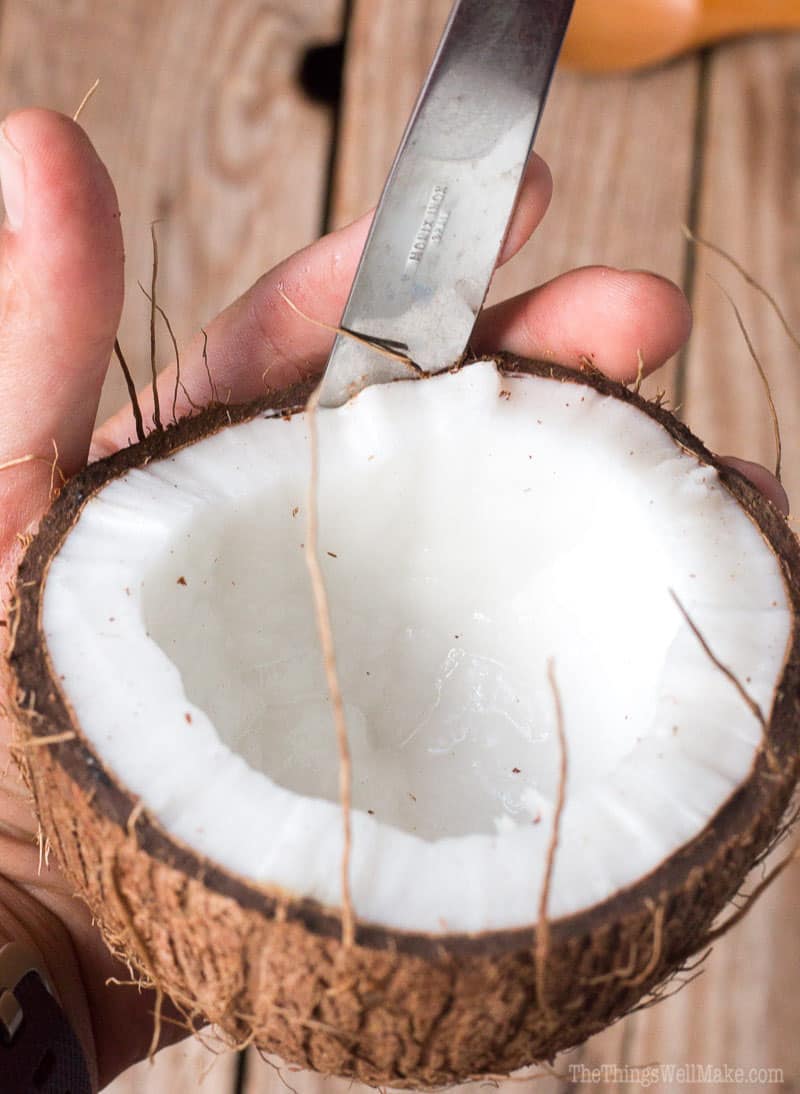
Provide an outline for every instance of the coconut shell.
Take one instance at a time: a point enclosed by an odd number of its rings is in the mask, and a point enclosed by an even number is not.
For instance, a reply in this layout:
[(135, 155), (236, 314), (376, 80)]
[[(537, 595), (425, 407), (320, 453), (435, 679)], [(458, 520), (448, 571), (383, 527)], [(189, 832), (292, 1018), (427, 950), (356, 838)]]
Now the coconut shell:
[[(554, 365), (499, 358), (501, 369), (589, 387), (629, 403), (659, 422), (684, 449), (718, 470), (722, 483), (757, 525), (781, 563), (794, 620), (790, 648), (752, 771), (700, 832), (649, 874), (597, 906), (550, 922), (538, 956), (536, 927), (472, 935), (414, 935), (359, 921), (353, 946), (341, 943), (341, 910), (233, 875), (181, 843), (148, 814), (87, 743), (52, 670), (40, 622), (40, 607), (48, 566), (88, 499), (113, 478), (268, 409), (292, 414), (302, 410), (311, 389), (302, 385), (244, 407), (214, 407), (91, 466), (67, 484), (44, 519), (20, 566), (12, 609), (10, 666), (15, 679), (19, 752), (42, 826), (62, 868), (87, 902), (109, 945), (192, 1016), (204, 1016), (239, 1043), (249, 1042), (294, 1064), (382, 1086), (431, 1087), (488, 1073), (502, 1075), (576, 1045), (631, 1009), (702, 948), (713, 922), (775, 837), (797, 779), (800, 753), (800, 549), (784, 517), (746, 479), (717, 461), (671, 413), (593, 371), (578, 373)], [(30, 739), (65, 734), (67, 738), (26, 748)]]

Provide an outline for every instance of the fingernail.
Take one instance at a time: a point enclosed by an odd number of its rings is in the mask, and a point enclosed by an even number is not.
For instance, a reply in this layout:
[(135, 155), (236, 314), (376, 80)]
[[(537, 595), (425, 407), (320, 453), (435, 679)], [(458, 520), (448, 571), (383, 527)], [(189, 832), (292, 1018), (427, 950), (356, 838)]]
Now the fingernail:
[(24, 162), (21, 154), (8, 137), (4, 126), (0, 126), (0, 187), (5, 208), (6, 225), (13, 231), (18, 231), (22, 224), (25, 200), (25, 183)]
[(666, 282), (670, 282), (670, 278), (651, 269), (631, 267), (622, 269), (621, 272), (625, 273), (646, 275), (646, 276)]

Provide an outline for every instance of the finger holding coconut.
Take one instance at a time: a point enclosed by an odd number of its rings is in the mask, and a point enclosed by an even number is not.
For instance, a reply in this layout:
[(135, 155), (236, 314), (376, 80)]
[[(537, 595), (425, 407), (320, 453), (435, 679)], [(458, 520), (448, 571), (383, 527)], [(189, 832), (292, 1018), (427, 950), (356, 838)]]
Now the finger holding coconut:
[[(182, 354), (181, 377), (192, 399), (210, 395), (204, 348), (210, 365), (218, 398), (241, 402), (320, 374), (330, 351), (332, 336), (329, 328), (339, 322), (372, 218), (370, 213), (295, 254), (259, 279), (247, 292), (216, 317)], [(616, 380), (635, 379), (641, 352), (647, 374), (667, 361), (687, 339), (691, 328), (691, 311), (682, 291), (670, 281), (652, 273), (595, 267), (575, 270), (481, 313), (474, 335), (475, 353), (506, 351), (522, 357), (549, 360), (576, 368), (586, 356)], [(525, 243), (547, 212), (553, 182), (544, 160), (533, 154), (499, 262), (508, 262)], [(136, 434), (131, 408), (124, 409), (99, 429), (93, 441), (93, 454), (102, 456), (128, 444)], [(171, 404), (175, 385), (175, 367), (165, 369), (158, 384), (162, 403)], [(146, 391), (140, 395), (144, 417), (152, 417), (152, 395)], [(178, 407), (180, 414), (192, 413), (191, 401), (179, 390)]]
[[(208, 326), (208, 357), (222, 405), (127, 448), (133, 420), (125, 412), (98, 433), (96, 451), (122, 450), (71, 478), (23, 559), (11, 620), (17, 725), (36, 745), (22, 749), (41, 821), (68, 880), (40, 899), (69, 928), (87, 989), (67, 975), (76, 1017), (90, 1015), (102, 1079), (149, 1047), (152, 1001), (104, 984), (110, 966), (72, 889), (76, 883), (109, 941), (186, 1011), (306, 1066), (404, 1086), (433, 1085), (546, 1058), (621, 1014), (694, 950), (779, 822), (796, 774), (796, 544), (778, 510), (664, 412), (597, 374), (572, 371), (585, 356), (621, 380), (667, 359), (688, 335), (688, 308), (677, 288), (652, 275), (599, 269), (575, 271), (484, 314), (475, 341), (481, 352), (508, 349), (514, 354), (435, 378), (368, 389), (339, 411), (320, 411), (319, 533), (354, 761), (352, 895), (357, 922), (355, 946), (341, 944), (339, 767), (302, 550), (308, 512), (309, 446), (305, 404), (331, 338), (290, 309), (279, 290), (320, 321), (337, 323), (367, 228), (362, 221), (287, 260)], [(63, 310), (100, 309), (103, 322), (83, 341), (79, 324), (56, 357), (40, 352), (62, 334), (30, 319), (39, 275), (24, 233), (14, 240), (17, 287), (4, 304), (15, 357), (36, 372), (40, 400), (59, 398), (58, 448), (73, 453), (88, 447), (87, 401), (97, 398), (120, 301), (86, 278), (61, 278)], [(122, 253), (79, 212), (100, 171), (78, 131), (48, 114), (35, 117), (64, 133), (63, 262), (93, 242), (111, 255), (106, 279), (121, 270)], [(520, 246), (547, 206), (549, 175), (534, 162), (509, 248)], [(46, 438), (22, 398), (6, 404), (18, 451), (31, 451)], [(194, 399), (209, 386), (198, 342), (183, 355), (183, 380)], [(561, 788), (556, 707), (545, 667), (554, 664), (570, 769)], [(750, 706), (696, 638), (670, 592), (753, 702)], [(555, 857), (549, 858), (559, 789), (567, 791)], [(138, 1009), (139, 1022), (115, 1021), (113, 999)], [(20, 858), (21, 885), (35, 886), (35, 861)], [(29, 181), (43, 153), (23, 148)], [(24, 467), (3, 472), (21, 497)], [(548, 872), (546, 948), (539, 911)], [(14, 509), (15, 532), (39, 514)]]

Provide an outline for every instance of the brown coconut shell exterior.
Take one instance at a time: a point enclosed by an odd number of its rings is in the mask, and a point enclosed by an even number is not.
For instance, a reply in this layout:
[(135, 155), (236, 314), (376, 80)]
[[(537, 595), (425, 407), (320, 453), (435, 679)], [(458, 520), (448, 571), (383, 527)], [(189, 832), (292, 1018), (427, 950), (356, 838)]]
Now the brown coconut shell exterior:
[[(713, 922), (776, 835), (797, 779), (800, 748), (800, 550), (782, 515), (740, 475), (719, 463), (688, 430), (665, 410), (599, 374), (498, 357), (501, 369), (589, 387), (629, 403), (662, 424), (679, 445), (719, 471), (722, 482), (755, 522), (780, 561), (795, 619), (790, 646), (760, 749), (748, 776), (701, 832), (651, 873), (596, 907), (550, 922), (537, 967), (535, 927), (487, 934), (426, 936), (387, 930), (378, 924), (358, 923), (354, 946), (342, 945), (340, 910), (232, 875), (168, 834), (88, 745), (51, 668), (40, 624), (40, 606), (48, 565), (88, 499), (125, 470), (168, 455), (228, 425), (270, 410), (290, 415), (304, 407), (310, 388), (299, 386), (246, 407), (216, 407), (89, 467), (66, 486), (43, 521), (20, 567), (11, 624), (10, 666), (17, 682), (16, 709), (23, 757), (42, 827), (63, 869), (82, 894), (110, 945), (191, 1015), (203, 1015), (239, 1042), (249, 1041), (291, 1063), (380, 1085), (432, 1087), (487, 1073), (505, 1074), (577, 1044), (635, 1006), (702, 947)], [(66, 734), (69, 739), (25, 748), (26, 739)]]

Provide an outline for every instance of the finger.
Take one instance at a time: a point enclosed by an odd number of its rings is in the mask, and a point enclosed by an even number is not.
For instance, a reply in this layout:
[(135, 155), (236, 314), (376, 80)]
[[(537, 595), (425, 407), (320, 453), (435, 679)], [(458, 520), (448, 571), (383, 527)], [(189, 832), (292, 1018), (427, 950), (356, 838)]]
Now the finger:
[[(326, 236), (273, 268), (214, 319), (205, 331), (194, 338), (181, 357), (181, 386), (177, 386), (176, 366), (165, 368), (158, 377), (160, 405), (172, 407), (173, 398), (178, 419), (208, 401), (241, 402), (263, 395), (268, 389), (285, 386), (322, 367), (331, 348), (333, 333), (302, 317), (283, 299), (282, 292), (302, 312), (323, 324), (338, 324), (370, 224), (371, 213), (347, 226)], [(89, 457), (97, 459), (131, 443), (137, 434), (132, 410), (126, 405), (95, 432)], [(146, 428), (152, 426), (154, 402), (150, 387), (137, 396)]]
[(568, 272), (543, 285), (486, 310), (479, 319), (472, 345), (478, 354), (503, 350), (520, 356), (550, 360), (576, 368), (585, 357), (608, 376), (627, 382), (637, 377), (640, 352), (646, 374), (662, 364), (685, 343), (691, 329), (691, 310), (683, 292), (673, 283), (655, 274), (639, 271), (622, 271), (605, 267), (588, 267)]
[[(217, 397), (239, 402), (263, 394), (268, 387), (278, 388), (322, 369), (334, 340), (331, 331), (315, 324), (311, 319), (330, 326), (339, 324), (357, 265), (361, 255), (371, 220), (371, 213), (340, 230), (329, 234), (270, 270), (244, 295), (222, 312), (207, 329), (208, 364)], [(552, 193), (552, 177), (544, 161), (534, 154), (529, 162), (500, 260), (505, 263), (524, 244), (545, 213)], [(212, 396), (203, 354), (205, 339), (199, 335), (182, 357), (181, 379), (194, 403), (206, 402)], [(102, 456), (128, 443), (136, 431), (131, 411), (126, 408), (100, 427), (93, 441), (92, 457)], [(175, 369), (166, 369), (159, 380), (160, 401), (171, 406), (176, 384)], [(191, 400), (179, 388), (175, 410), (179, 416), (192, 411)], [(153, 395), (146, 390), (141, 396), (142, 412), (148, 422), (152, 421)], [(308, 319), (301, 317), (280, 294), (284, 293)]]
[(768, 469), (757, 463), (732, 456), (721, 456), (720, 461), (736, 470), (753, 483), (759, 491), (765, 495), (785, 516), (789, 516), (790, 508), (789, 499), (781, 483)]
[[(110, 178), (82, 129), (66, 117), (45, 110), (26, 110), (10, 115), (0, 130), (0, 171), (6, 215), (0, 234), (0, 463), (0, 510), (4, 516), (0, 544), (5, 549), (16, 533), (38, 517), (48, 503), (55, 447), (63, 474), (72, 475), (85, 461), (100, 392), (119, 319), (123, 292), (123, 249), (116, 196)], [(20, 457), (36, 457), (25, 463), (13, 464)]]
[(553, 182), (549, 167), (543, 159), (534, 153), (530, 157), (521, 184), (514, 211), (498, 262), (498, 267), (511, 259), (528, 240), (545, 215), (552, 196)]

